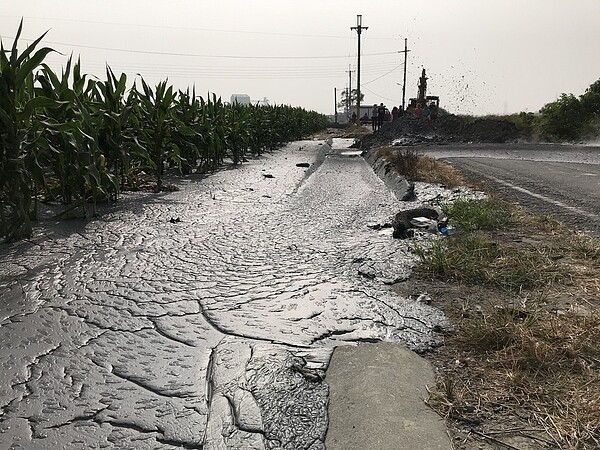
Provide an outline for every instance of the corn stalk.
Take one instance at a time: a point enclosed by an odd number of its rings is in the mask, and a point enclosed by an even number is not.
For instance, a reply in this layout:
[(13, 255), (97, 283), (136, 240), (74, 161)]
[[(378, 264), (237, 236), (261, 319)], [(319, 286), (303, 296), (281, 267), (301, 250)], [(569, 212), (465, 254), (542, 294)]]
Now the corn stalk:
[(137, 114), (139, 129), (139, 142), (149, 156), (149, 162), (156, 178), (156, 192), (161, 191), (167, 158), (180, 167), (181, 161), (178, 148), (171, 143), (171, 132), (177, 125), (177, 120), (174, 116), (172, 108), (176, 96), (171, 85), (167, 86), (166, 80), (159, 83), (154, 90), (141, 78), (143, 93), (136, 91), (138, 103)]
[(200, 101), (196, 98), (194, 88), (190, 94), (189, 89), (185, 92), (180, 91), (174, 105), (175, 109), (176, 124), (176, 128), (172, 131), (171, 138), (173, 144), (178, 150), (181, 163), (181, 171), (185, 174), (189, 174), (197, 164), (200, 157), (200, 148), (202, 145), (202, 138), (199, 125)]
[(225, 134), (226, 143), (229, 150), (231, 159), (234, 164), (238, 164), (244, 161), (246, 153), (250, 145), (250, 135), (251, 131), (249, 126), (250, 122), (250, 109), (248, 106), (235, 103), (235, 104), (228, 106), (225, 112), (225, 119), (226, 123)]
[(32, 229), (31, 219), (35, 217), (35, 210), (31, 208), (34, 186), (32, 175), (25, 164), (24, 158), (27, 152), (35, 143), (35, 136), (31, 136), (31, 125), (36, 119), (37, 109), (44, 107), (58, 107), (55, 101), (42, 96), (34, 96), (33, 87), (33, 73), (52, 49), (45, 47), (33, 53), (45, 34), (33, 42), (20, 54), (17, 47), (22, 28), (21, 20), (11, 51), (7, 54), (1, 41), (0, 44), (0, 235), (10, 241), (31, 235)]

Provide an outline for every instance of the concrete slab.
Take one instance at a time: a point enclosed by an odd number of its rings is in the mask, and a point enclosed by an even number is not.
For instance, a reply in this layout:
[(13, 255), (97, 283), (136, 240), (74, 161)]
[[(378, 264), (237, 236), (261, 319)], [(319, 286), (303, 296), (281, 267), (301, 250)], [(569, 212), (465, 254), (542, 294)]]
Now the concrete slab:
[(452, 446), (442, 419), (424, 403), (427, 393), (425, 386), (434, 384), (435, 378), (431, 365), (415, 353), (397, 344), (379, 343), (337, 347), (334, 352), (325, 378), (330, 387), (329, 414), (329, 426), (326, 438), (326, 449), (331, 450), (451, 450)]

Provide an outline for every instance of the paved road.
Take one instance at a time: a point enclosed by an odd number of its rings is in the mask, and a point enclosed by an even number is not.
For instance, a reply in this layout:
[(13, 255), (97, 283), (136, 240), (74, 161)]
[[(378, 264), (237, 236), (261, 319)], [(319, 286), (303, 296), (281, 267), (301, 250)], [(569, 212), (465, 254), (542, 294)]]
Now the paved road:
[[(389, 233), (371, 230), (366, 223), (386, 220), (402, 207), (363, 159), (319, 142), (303, 141), (235, 169), (224, 170), (199, 182), (191, 178), (182, 181), (178, 192), (155, 195), (128, 195), (100, 218), (86, 224), (75, 221), (46, 225), (30, 240), (0, 247), (0, 449), (98, 448), (323, 449), (327, 424), (328, 385), (322, 380), (333, 347), (345, 343), (391, 341), (419, 350), (440, 341), (435, 329), (445, 324), (440, 312), (426, 305), (393, 295), (385, 284), (407, 277), (415, 260), (407, 241), (392, 240)], [(300, 163), (310, 163), (309, 170), (296, 165)]]
[(552, 216), (578, 229), (590, 231), (600, 235), (600, 147), (587, 146), (527, 144), (473, 144), (420, 148), (424, 153), (448, 161), (462, 171), (470, 179), (483, 183), (507, 199), (518, 202), (536, 214)]

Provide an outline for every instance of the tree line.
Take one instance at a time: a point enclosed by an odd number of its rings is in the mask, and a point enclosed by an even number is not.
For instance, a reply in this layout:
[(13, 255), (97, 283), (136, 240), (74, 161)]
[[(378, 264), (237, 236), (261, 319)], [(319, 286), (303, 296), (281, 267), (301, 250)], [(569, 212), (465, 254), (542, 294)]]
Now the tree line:
[(545, 141), (554, 142), (597, 140), (600, 136), (600, 78), (588, 87), (584, 93), (578, 97), (573, 94), (562, 93), (558, 99), (543, 106), (538, 113), (527, 113), (523, 112), (505, 117), (512, 121), (529, 137)]

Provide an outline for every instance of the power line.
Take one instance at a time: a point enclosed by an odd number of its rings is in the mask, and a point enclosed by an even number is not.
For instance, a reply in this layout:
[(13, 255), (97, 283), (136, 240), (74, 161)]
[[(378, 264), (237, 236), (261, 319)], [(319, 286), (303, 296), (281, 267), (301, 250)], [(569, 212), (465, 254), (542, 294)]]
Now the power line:
[[(277, 74), (300, 73), (340, 73), (348, 71), (342, 65), (334, 66), (312, 66), (308, 67), (305, 65), (291, 66), (273, 65), (269, 66), (263, 65), (259, 66), (235, 65), (205, 65), (173, 64), (168, 67), (180, 70), (222, 72), (235, 71), (242, 71), (245, 73), (273, 73)], [(111, 61), (109, 65), (137, 68), (159, 69), (163, 71), (165, 64), (156, 64), (144, 62), (120, 61)], [(382, 64), (366, 65), (364, 71), (376, 74), (387, 73), (391, 70), (397, 69), (397, 66), (389, 63)], [(100, 65), (105, 68), (106, 64), (104, 60), (101, 61), (93, 59), (82, 59), (82, 65)], [(49, 61), (55, 64), (64, 64), (66, 60), (53, 57), (49, 57), (44, 60)]]
[[(212, 68), (205, 69), (201, 68), (196, 69), (175, 67), (162, 68), (156, 67), (145, 67), (143, 66), (111, 64), (112, 71), (131, 73), (139, 73), (145, 76), (153, 75), (166, 76), (182, 76), (206, 78), (237, 79), (279, 79), (283, 80), (296, 79), (321, 79), (325, 78), (336, 79), (340, 78), (340, 70), (320, 71), (297, 71), (291, 70), (282, 72), (280, 71), (254, 71), (243, 68), (232, 68), (228, 70), (220, 70)], [(84, 72), (100, 73), (105, 70), (107, 64), (99, 63), (94, 63), (90, 64), (82, 63), (82, 68)], [(48, 64), (54, 67), (64, 65), (63, 62), (47, 61)]]
[[(284, 77), (298, 75), (313, 75), (317, 77), (321, 75), (333, 75), (338, 76), (346, 70), (340, 65), (328, 65), (324, 66), (314, 65), (308, 67), (304, 64), (298, 65), (262, 65), (258, 66), (238, 65), (226, 65), (170, 64), (166, 68), (164, 64), (154, 64), (146, 62), (131, 62), (111, 61), (109, 65), (114, 68), (127, 69), (138, 71), (142, 70), (155, 71), (166, 71), (166, 70), (191, 73), (222, 74), (266, 75), (272, 75)], [(378, 63), (366, 65), (364, 72), (373, 75), (386, 74), (396, 69), (396, 66), (389, 63)], [(106, 61), (83, 59), (81, 63), (83, 67), (92, 67), (102, 69), (106, 68)], [(54, 65), (64, 65), (67, 61), (56, 56), (49, 56), (45, 62)]]
[[(306, 37), (337, 39), (347, 39), (347, 36), (325, 35), (319, 35), (292, 33), (284, 33), (261, 31), (235, 30), (220, 29), (173, 26), (155, 25), (115, 22), (86, 20), (50, 17), (23, 16), (1, 15), (0, 13), (0, 17), (29, 19), (38, 20), (65, 21), (63, 22), (84, 23), (133, 27), (178, 30), (213, 32), (230, 33), (249, 34), (279, 36)], [(396, 40), (400, 37), (372, 37), (372, 39)]]
[(403, 64), (399, 64), (401, 65), (398, 65), (389, 71), (374, 79), (368, 82), (364, 83), (363, 84), (363, 85), (372, 83), (373, 82), (378, 80), (391, 73), (400, 67), (404, 65)]
[[(64, 43), (53, 41), (45, 41), (43, 42), (49, 44), (85, 48), (90, 49), (111, 51), (141, 54), (159, 55), (168, 56), (195, 57), (233, 59), (288, 59), (292, 60), (301, 59), (344, 59), (348, 56), (252, 56), (230, 55), (216, 55), (194, 54), (185, 53), (163, 52), (139, 50), (135, 50), (116, 48), (92, 46), (77, 44)], [(383, 52), (364, 55), (365, 56), (378, 56), (395, 54), (398, 52)], [(21, 38), (26, 41), (34, 41), (34, 39)]]
[(399, 100), (395, 99), (388, 98), (372, 91), (367, 88), (364, 89), (366, 90), (379, 98), (390, 101), (394, 103), (400, 102)]

